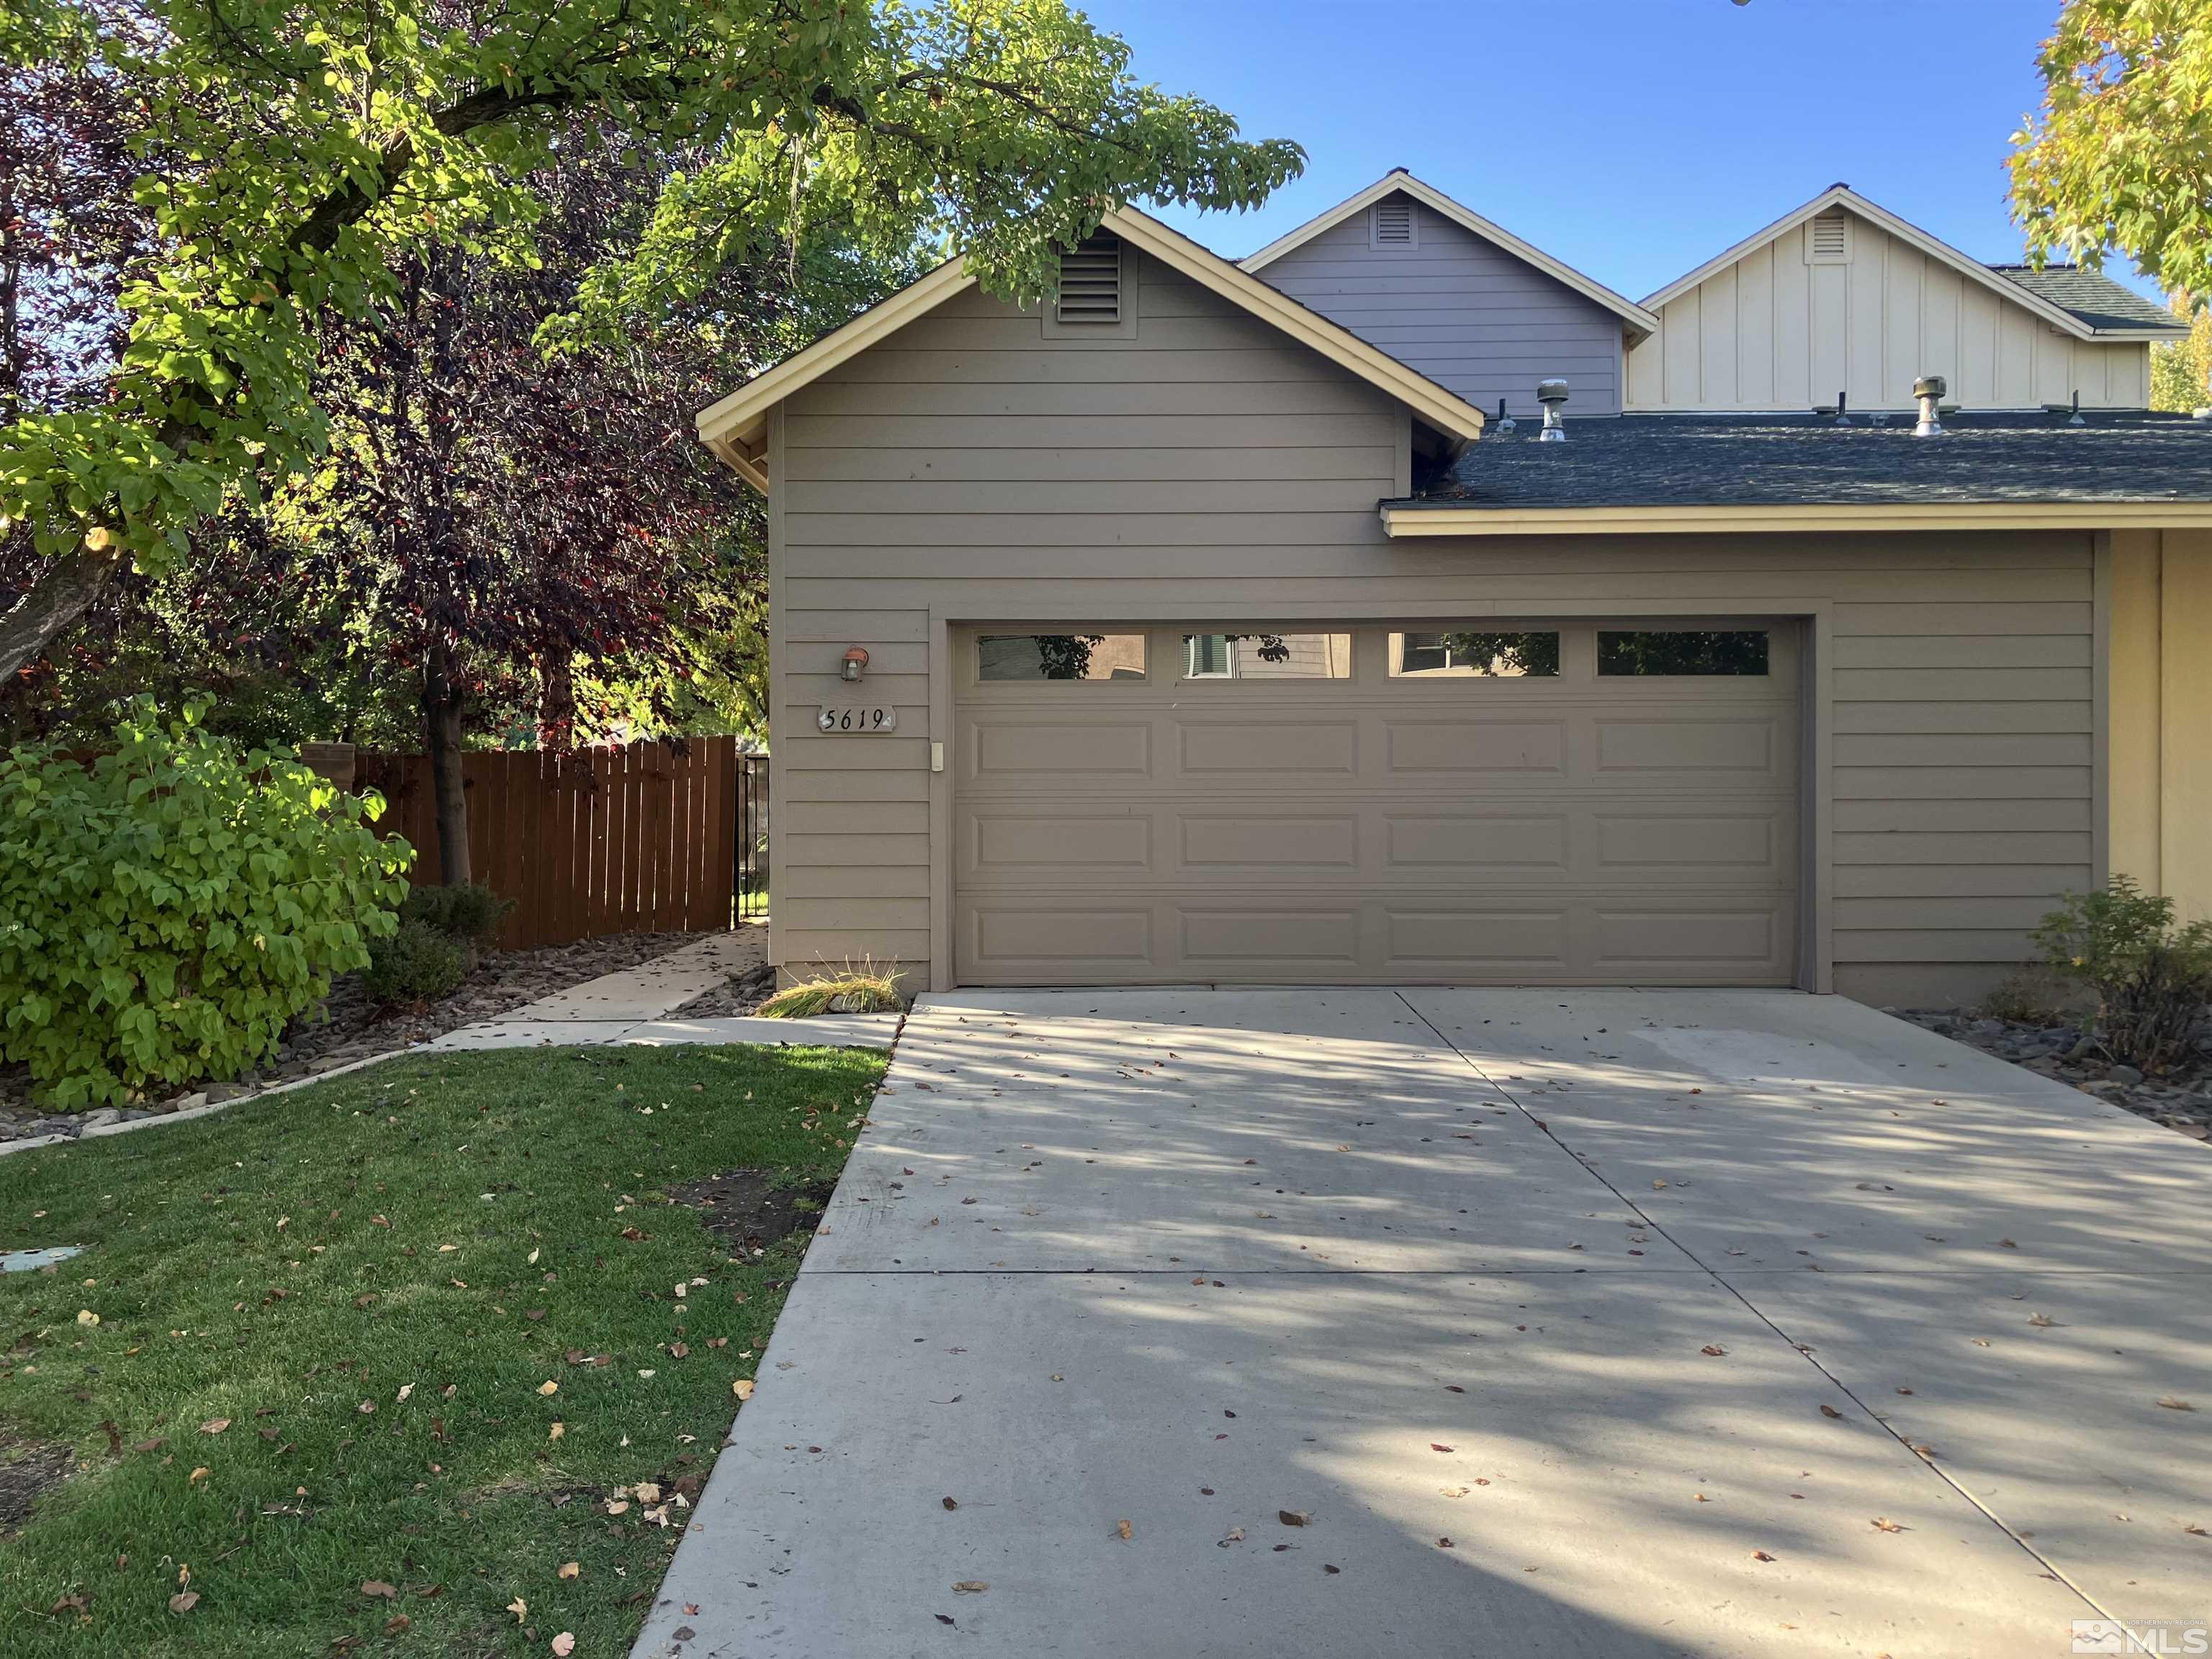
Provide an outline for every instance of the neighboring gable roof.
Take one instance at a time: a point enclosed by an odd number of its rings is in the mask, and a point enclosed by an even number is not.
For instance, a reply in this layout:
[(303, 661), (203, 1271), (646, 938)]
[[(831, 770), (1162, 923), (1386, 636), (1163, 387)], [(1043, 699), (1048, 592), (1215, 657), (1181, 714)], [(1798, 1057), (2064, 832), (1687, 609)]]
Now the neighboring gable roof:
[(2100, 338), (2120, 335), (2129, 337), (2183, 338), (2189, 333), (2188, 324), (2156, 302), (2121, 285), (2103, 272), (2069, 264), (2049, 264), (2039, 269), (2021, 264), (1998, 264), (1990, 267), (2000, 276), (2069, 312), (2098, 331)]
[(1647, 307), (1638, 305), (1479, 215), (1400, 167), (1242, 261), (1241, 269), (1253, 273), (1395, 192), (1402, 191), (1444, 218), (1496, 246), (1620, 318), (1638, 340), (1656, 331), (1660, 323)]
[[(1481, 411), (1416, 371), (1152, 217), (1132, 208), (1108, 210), (1101, 226), (1131, 246), (1234, 303), (1406, 405), (1412, 412), (1450, 437), (1471, 442), (1481, 435), (1485, 418)], [(765, 426), (769, 409), (831, 369), (975, 284), (963, 258), (954, 258), (706, 409), (696, 416), (698, 434), (712, 450), (764, 492), (769, 486), (764, 463)]]
[(1838, 183), (1756, 233), (1645, 298), (1643, 306), (1656, 313), (1692, 288), (1832, 207), (1840, 205), (2005, 300), (2022, 306), (2066, 333), (2081, 339), (2172, 337), (2172, 329), (2133, 321), (2106, 325), (2058, 301), (2030, 283), (2008, 279), (2007, 273), (1978, 261)]

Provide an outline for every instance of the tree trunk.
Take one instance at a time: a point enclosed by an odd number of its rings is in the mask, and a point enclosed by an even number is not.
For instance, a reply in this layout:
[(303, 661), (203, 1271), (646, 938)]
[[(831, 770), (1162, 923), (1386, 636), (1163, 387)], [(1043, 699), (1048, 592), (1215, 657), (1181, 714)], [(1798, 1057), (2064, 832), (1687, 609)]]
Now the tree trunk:
[(121, 562), (118, 554), (82, 547), (42, 568), (29, 591), (0, 620), (0, 681), (12, 680), (26, 664), (40, 655), (55, 638), (82, 615), (111, 580)]
[(461, 747), (463, 727), (461, 693), (453, 680), (450, 648), (441, 641), (432, 645), (424, 669), (423, 690), (426, 747), (432, 777), (434, 820), (443, 883), (462, 884), (472, 880), (469, 851), (468, 819)]

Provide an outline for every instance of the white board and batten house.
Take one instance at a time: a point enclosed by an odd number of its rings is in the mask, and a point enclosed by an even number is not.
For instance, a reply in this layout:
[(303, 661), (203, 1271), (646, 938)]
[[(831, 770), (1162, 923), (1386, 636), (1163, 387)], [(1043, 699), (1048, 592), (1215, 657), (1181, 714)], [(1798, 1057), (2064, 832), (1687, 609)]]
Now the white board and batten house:
[[(1401, 173), (1238, 265), (1127, 208), (1066, 258), (1056, 300), (1026, 310), (991, 298), (953, 261), (701, 414), (702, 437), (768, 494), (777, 833), (771, 852), (772, 955), (787, 978), (870, 958), (923, 990), (962, 985), (1332, 982), (1791, 986), (1893, 1003), (1974, 996), (2028, 955), (2027, 932), (2058, 897), (2127, 867), (2202, 910), (2212, 896), (2212, 769), (2201, 760), (2212, 624), (2212, 424), (2081, 400), (2087, 416), (1972, 403), (1920, 436), (1916, 419), (1814, 415), (1818, 397), (1754, 405), (1738, 368), (1712, 402), (1648, 411), (1638, 395), (1642, 354), (1699, 341), (1719, 268), (1637, 306)], [(1917, 244), (1919, 333), (1903, 401), (1988, 295), (2045, 323), (2108, 297), (1944, 269)], [(1536, 382), (1565, 380), (1571, 417), (1542, 436)], [(1739, 256), (1771, 268), (1822, 209)], [(2068, 349), (2147, 351), (2094, 321)], [(1882, 244), (1881, 297), (1905, 292), (1905, 256)], [(1856, 410), (1882, 407), (1895, 353), (1871, 379)], [(1956, 276), (1954, 332), (1925, 324)]]

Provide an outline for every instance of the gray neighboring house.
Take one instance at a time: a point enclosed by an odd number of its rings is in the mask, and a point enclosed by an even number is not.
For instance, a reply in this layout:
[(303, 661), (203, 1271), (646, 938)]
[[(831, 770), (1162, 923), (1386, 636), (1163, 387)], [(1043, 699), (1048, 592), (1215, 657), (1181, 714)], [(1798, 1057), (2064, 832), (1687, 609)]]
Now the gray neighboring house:
[[(772, 957), (788, 978), (863, 958), (896, 965), (912, 985), (1370, 982), (1795, 986), (1889, 1003), (1973, 997), (2027, 955), (2027, 932), (2059, 895), (2124, 869), (2202, 914), (2212, 900), (2212, 423), (2113, 406), (2154, 340), (2180, 331), (2094, 273), (2024, 273), (1979, 265), (1857, 197), (1832, 191), (1638, 306), (1400, 173), (1238, 265), (1130, 209), (1065, 257), (1058, 297), (1026, 311), (984, 295), (957, 259), (702, 413), (702, 437), (768, 494), (775, 730)], [(1916, 436), (1911, 381), (1945, 366), (1990, 394)], [(1538, 380), (1570, 383), (1565, 441), (1539, 438)], [(2082, 425), (2041, 396), (2075, 374), (2097, 376)], [(1639, 414), (1638, 384), (1711, 402)], [(1812, 411), (1844, 391), (1852, 423)]]

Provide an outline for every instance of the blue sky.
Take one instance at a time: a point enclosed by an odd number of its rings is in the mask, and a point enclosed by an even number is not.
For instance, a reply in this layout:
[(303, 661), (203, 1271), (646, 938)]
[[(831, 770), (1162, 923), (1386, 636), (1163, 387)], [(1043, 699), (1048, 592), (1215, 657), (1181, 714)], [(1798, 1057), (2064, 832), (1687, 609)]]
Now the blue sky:
[[(1308, 173), (1252, 216), (1167, 216), (1218, 252), (1243, 256), (1399, 166), (1632, 299), (1644, 296), (1838, 180), (1981, 260), (2017, 258), (2022, 243), (2007, 213), (2005, 161), (2011, 136), (2040, 99), (2033, 56), (2057, 15), (2056, 0), (1086, 0), (1092, 21), (1129, 42), (1139, 77), (1208, 98), (1237, 115), (1248, 136), (1294, 137), (1310, 152)], [(2118, 257), (2110, 272), (2145, 292), (2156, 292)]]

